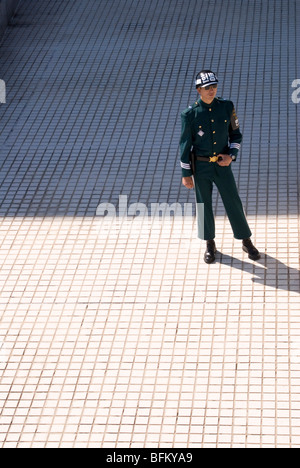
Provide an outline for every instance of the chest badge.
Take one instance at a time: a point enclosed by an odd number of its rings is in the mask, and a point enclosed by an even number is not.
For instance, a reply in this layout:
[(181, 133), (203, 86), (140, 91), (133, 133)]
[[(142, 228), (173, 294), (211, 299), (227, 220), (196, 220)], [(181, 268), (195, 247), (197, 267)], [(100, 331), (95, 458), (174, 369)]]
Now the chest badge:
[(198, 133), (199, 136), (202, 137), (203, 137), (204, 133), (201, 129)]

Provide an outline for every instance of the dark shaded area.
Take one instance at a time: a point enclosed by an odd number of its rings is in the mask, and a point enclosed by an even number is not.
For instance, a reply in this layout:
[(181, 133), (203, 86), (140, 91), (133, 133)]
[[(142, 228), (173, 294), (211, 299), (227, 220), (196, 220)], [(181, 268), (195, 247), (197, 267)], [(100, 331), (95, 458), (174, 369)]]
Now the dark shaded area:
[[(204, 65), (217, 71), (221, 82), (219, 94), (232, 99), (236, 105), (244, 136), (242, 151), (234, 169), (247, 215), (299, 214), (299, 190), (298, 135), (300, 106), (292, 102), (292, 81), (300, 77), (300, 64), (294, 46), (300, 41), (299, 33), (300, 9), (295, 0), (284, 1), (276, 0), (273, 6), (262, 0), (254, 2), (187, 0), (157, 0), (145, 3), (135, 0), (38, 1), (22, 0), (16, 17), (10, 24), (1, 48), (0, 69), (7, 86), (7, 104), (0, 106), (1, 131), (0, 142), (0, 216), (95, 216), (98, 204), (107, 202), (117, 206), (120, 193), (128, 196), (128, 203), (185, 203), (194, 201), (194, 194), (181, 186), (178, 146), (180, 131), (180, 113), (195, 97), (193, 82), (196, 71)], [(278, 78), (278, 70), (284, 70), (284, 85)], [(217, 215), (224, 210), (216, 197)]]

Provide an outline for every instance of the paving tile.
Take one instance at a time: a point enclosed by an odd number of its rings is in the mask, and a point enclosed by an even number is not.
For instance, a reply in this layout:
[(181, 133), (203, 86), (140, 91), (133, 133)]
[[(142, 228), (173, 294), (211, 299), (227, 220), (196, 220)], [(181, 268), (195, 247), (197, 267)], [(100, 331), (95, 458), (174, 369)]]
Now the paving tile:
[[(143, 2), (136, 0), (75, 0), (68, 2), (41, 0), (38, 4), (21, 0), (16, 16), (12, 20), (1, 43), (0, 73), (7, 86), (7, 104), (0, 106), (1, 129), (0, 142), (0, 446), (4, 448), (138, 448), (142, 447), (185, 448), (299, 448), (300, 414), (299, 384), (300, 342), (299, 301), (300, 286), (299, 249), (299, 196), (298, 129), (300, 105), (292, 101), (293, 81), (300, 78), (300, 64), (295, 45), (299, 43), (300, 6), (296, 0), (265, 2), (182, 0)], [(220, 78), (220, 94), (235, 101), (245, 140), (234, 170), (241, 195), (262, 259), (254, 265), (241, 250), (240, 242), (234, 240), (219, 196), (214, 192), (218, 253), (215, 265), (203, 264), (204, 245), (198, 239), (193, 207), (190, 216), (150, 217), (153, 203), (178, 203), (182, 212), (185, 203), (194, 204), (194, 194), (182, 188), (178, 154), (181, 111), (196, 98), (192, 84), (197, 71), (205, 65), (217, 70)], [(146, 209), (148, 216), (102, 218), (96, 214), (99, 204), (110, 204), (120, 216), (120, 196), (126, 196), (127, 210)]]

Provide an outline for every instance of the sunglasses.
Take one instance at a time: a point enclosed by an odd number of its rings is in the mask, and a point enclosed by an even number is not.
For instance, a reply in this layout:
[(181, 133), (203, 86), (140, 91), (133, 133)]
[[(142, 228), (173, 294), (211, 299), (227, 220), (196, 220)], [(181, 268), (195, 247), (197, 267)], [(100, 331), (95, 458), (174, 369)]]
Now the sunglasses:
[(211, 89), (216, 89), (218, 86), (218, 84), (212, 84), (214, 85), (210, 85), (206, 87), (204, 87), (201, 89), (207, 90), (207, 91)]

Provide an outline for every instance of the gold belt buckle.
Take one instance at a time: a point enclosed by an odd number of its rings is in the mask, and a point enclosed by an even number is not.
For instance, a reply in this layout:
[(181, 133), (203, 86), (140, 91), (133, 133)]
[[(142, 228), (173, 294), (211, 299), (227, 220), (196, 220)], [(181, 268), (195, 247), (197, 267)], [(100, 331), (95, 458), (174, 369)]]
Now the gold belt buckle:
[(218, 161), (219, 157), (218, 159), (218, 156), (212, 156), (214, 157), (210, 157), (209, 161), (210, 163), (214, 163)]

